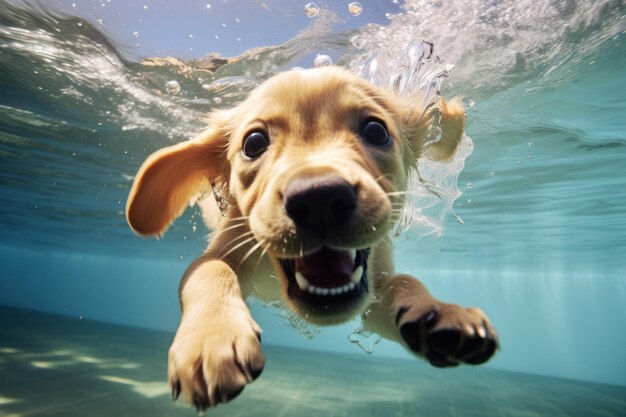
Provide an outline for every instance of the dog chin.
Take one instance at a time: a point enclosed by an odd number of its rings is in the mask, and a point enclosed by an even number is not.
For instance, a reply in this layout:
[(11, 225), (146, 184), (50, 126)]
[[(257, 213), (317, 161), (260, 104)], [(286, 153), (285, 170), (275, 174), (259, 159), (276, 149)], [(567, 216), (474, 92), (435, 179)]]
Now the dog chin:
[(351, 319), (362, 310), (369, 295), (369, 285), (367, 274), (369, 248), (357, 249), (337, 249), (326, 246), (322, 247), (301, 257), (285, 259), (277, 259), (283, 279), (283, 292), (287, 306), (301, 317), (309, 322), (316, 324), (337, 324)]

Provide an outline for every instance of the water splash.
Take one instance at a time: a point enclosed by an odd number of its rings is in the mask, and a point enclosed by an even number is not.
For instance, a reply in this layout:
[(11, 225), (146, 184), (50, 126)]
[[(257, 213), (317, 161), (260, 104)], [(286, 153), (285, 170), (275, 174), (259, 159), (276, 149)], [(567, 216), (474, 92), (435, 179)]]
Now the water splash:
[(364, 315), (358, 328), (348, 335), (349, 342), (357, 346), (367, 354), (373, 354), (375, 349), (376, 345), (382, 341), (382, 337), (364, 328), (364, 322), (369, 314), (368, 310)]
[[(444, 79), (449, 76), (453, 66), (445, 63), (438, 58), (432, 56), (433, 46), (430, 42), (413, 42), (402, 49), (392, 47), (364, 54), (352, 63), (353, 70), (374, 84), (378, 85), (399, 96), (407, 98), (426, 111), (432, 112), (436, 121), (440, 111), (441, 85)], [(469, 137), (464, 136), (459, 150), (451, 162), (437, 163), (424, 156), (418, 162), (418, 170), (410, 173), (408, 190), (400, 219), (392, 235), (397, 238), (406, 231), (405, 240), (416, 244), (426, 236), (442, 237), (446, 218), (452, 211), (453, 202), (463, 194), (457, 186), (457, 179), (464, 166), (464, 161), (472, 153), (473, 143)], [(440, 139), (440, 129), (437, 123), (431, 131), (425, 144), (433, 143)], [(353, 39), (352, 42), (361, 43), (362, 39)]]
[(437, 239), (443, 237), (446, 220), (449, 215), (454, 216), (460, 224), (464, 224), (463, 220), (453, 211), (453, 203), (463, 194), (458, 185), (458, 178), (464, 167), (466, 158), (473, 152), (473, 141), (467, 136), (463, 136), (459, 149), (453, 159), (445, 163), (436, 162), (426, 158), (422, 158), (418, 161), (419, 173), (415, 171), (411, 173), (403, 214), (394, 232), (394, 237), (399, 237), (411, 248), (422, 244), (422, 238), (433, 238)]
[(575, 62), (583, 62), (606, 40), (625, 32), (624, 3), (620, 0), (560, 0), (548, 1), (526, 0), (509, 0), (487, 1), (482, 0), (452, 1), (406, 0), (401, 13), (389, 15), (390, 24), (386, 26), (366, 26), (356, 34), (361, 47), (367, 50), (384, 50), (395, 45), (405, 45), (417, 39), (427, 40), (436, 46), (436, 54), (447, 62), (453, 62), (457, 67), (454, 78), (448, 84), (476, 98), (532, 78), (541, 73), (546, 74), (548, 83), (552, 84), (561, 77), (570, 75), (558, 69)]
[(297, 316), (285, 308), (283, 303), (280, 301), (274, 301), (276, 302), (263, 303), (263, 307), (271, 307), (279, 318), (282, 319), (278, 326), (288, 326), (294, 329), (307, 340), (311, 340), (322, 331), (320, 328), (312, 324)]
[[(510, 123), (512, 113), (526, 117), (525, 124), (538, 113), (527, 93), (536, 94), (584, 77), (607, 62), (596, 59), (601, 51), (615, 51), (614, 61), (623, 57), (624, 5), (620, 0), (576, 1), (500, 0), (496, 1), (441, 2), (406, 0), (402, 13), (389, 15), (388, 25), (366, 25), (349, 32), (334, 32), (339, 18), (325, 6), (297, 37), (279, 46), (259, 48), (216, 69), (206, 69), (197, 62), (161, 59), (161, 65), (149, 65), (149, 59), (136, 62), (125, 58), (97, 24), (53, 13), (44, 6), (16, 7), (14, 2), (0, 1), (0, 91), (4, 91), (0, 123), (9, 126), (0, 149), (5, 158), (1, 168), (5, 180), (2, 236), (40, 242), (44, 247), (67, 234), (73, 224), (80, 220), (85, 239), (92, 238), (93, 250), (111, 251), (110, 245), (97, 248), (104, 227), (112, 239), (133, 244), (115, 246), (122, 254), (144, 248), (152, 254), (171, 254), (169, 244), (137, 245), (131, 239), (118, 202), (126, 199), (128, 180), (148, 153), (161, 146), (187, 139), (205, 128), (203, 117), (215, 107), (229, 107), (244, 99), (253, 88), (274, 73), (298, 66), (309, 67), (318, 53), (332, 56), (335, 63), (362, 72), (368, 63), (369, 76), (378, 75), (378, 84), (412, 94), (429, 71), (441, 84), (421, 84), (436, 95), (441, 88), (463, 95), (470, 110), (476, 101), (481, 112), (470, 113), (475, 134), (483, 143)], [(400, 238), (415, 244), (415, 237), (440, 237), (445, 215), (457, 191), (447, 186), (456, 180), (462, 159), (442, 166), (419, 160), (419, 174), (412, 175), (412, 211), (405, 213)], [(611, 123), (584, 124), (590, 114), (605, 115), (608, 122), (621, 102), (597, 100), (606, 104), (583, 116), (563, 122), (550, 105), (541, 107), (584, 146), (623, 141), (622, 129)], [(186, 221), (192, 210), (170, 228), (164, 242), (184, 246), (190, 254), (199, 251), (205, 244), (202, 238), (183, 240), (181, 236), (192, 232)], [(47, 170), (22, 151), (25, 143), (41, 145), (45, 164), (63, 168)], [(524, 141), (524, 151), (514, 158), (525, 168), (542, 163)], [(483, 173), (498, 172), (492, 181), (506, 179), (506, 166), (481, 167)], [(422, 38), (434, 43), (434, 50), (427, 59), (428, 43), (403, 53), (406, 46)], [(181, 91), (176, 95), (165, 94), (164, 84), (172, 79), (180, 83)], [(571, 101), (567, 112), (575, 114), (586, 108), (586, 101)], [(42, 212), (50, 222), (48, 229), (38, 227)], [(464, 141), (459, 158), (471, 151), (471, 142)], [(473, 197), (474, 218), (484, 198)], [(481, 183), (475, 173), (472, 179), (480, 190)], [(67, 200), (73, 201), (71, 210), (61, 204)], [(71, 247), (69, 238), (57, 244)], [(99, 199), (82, 198), (97, 192)], [(443, 61), (457, 64), (453, 71)], [(30, 235), (22, 230), (39, 230)]]
[(322, 54), (318, 54), (315, 58), (313, 62), (314, 67), (319, 67), (332, 65), (333, 63), (332, 59), (330, 56)]

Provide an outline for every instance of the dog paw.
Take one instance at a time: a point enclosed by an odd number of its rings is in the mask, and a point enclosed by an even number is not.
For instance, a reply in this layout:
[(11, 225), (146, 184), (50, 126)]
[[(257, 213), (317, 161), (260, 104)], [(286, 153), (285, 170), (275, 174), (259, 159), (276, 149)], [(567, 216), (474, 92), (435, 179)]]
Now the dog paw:
[(484, 363), (493, 356), (498, 346), (498, 339), (491, 323), (483, 311), (477, 308), (465, 308), (458, 305), (441, 303), (427, 308), (420, 306), (407, 306), (399, 308), (396, 315), (396, 320), (401, 336), (414, 353), (424, 356), (435, 367), (449, 367), (456, 366), (462, 363), (476, 365)]
[(236, 314), (219, 319), (209, 316), (189, 318), (184, 315), (169, 352), (168, 362), (168, 379), (174, 401), (181, 395), (200, 412), (219, 404), (228, 402), (238, 396), (247, 384), (256, 379), (262, 372), (265, 360), (261, 348), (260, 328), (249, 316), (238, 320), (233, 318)]

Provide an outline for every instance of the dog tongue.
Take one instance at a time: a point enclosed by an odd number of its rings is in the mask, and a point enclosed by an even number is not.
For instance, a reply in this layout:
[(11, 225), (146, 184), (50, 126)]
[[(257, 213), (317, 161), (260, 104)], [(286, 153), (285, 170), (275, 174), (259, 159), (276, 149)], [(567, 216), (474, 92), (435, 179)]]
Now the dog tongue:
[(302, 273), (312, 286), (325, 288), (333, 288), (350, 283), (350, 277), (355, 267), (355, 261), (350, 252), (343, 250), (335, 250), (324, 247), (321, 250), (296, 259), (296, 271)]

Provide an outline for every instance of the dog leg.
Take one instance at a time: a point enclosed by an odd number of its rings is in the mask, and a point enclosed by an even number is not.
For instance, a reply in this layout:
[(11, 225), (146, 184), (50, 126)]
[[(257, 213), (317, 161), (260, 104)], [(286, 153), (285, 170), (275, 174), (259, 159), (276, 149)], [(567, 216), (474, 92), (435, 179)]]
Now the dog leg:
[(181, 321), (173, 342), (169, 351), (168, 380), (175, 400), (182, 392), (187, 401), (191, 403), (200, 411), (212, 406), (229, 401), (237, 396), (247, 384), (259, 376), (264, 366), (264, 356), (261, 351), (260, 338), (261, 329), (253, 319), (241, 295), (236, 274), (224, 261), (205, 255), (192, 263), (181, 282), (180, 297), (183, 310)]
[(386, 338), (397, 341), (410, 351), (427, 359), (435, 367), (449, 367), (464, 363), (476, 365), (483, 363), (493, 356), (498, 345), (497, 337), (492, 325), (483, 311), (475, 307), (465, 308), (458, 305), (445, 303), (433, 297), (421, 282), (409, 275), (397, 275), (386, 280), (380, 285), (378, 301), (372, 304), (365, 320), (365, 328), (375, 332)]

